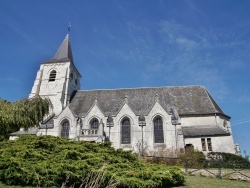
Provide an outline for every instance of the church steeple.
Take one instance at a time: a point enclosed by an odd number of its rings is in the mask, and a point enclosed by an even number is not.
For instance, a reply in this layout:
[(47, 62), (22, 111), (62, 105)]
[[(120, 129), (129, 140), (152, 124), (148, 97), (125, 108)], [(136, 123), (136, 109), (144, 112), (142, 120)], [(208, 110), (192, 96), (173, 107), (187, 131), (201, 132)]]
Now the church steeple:
[(62, 61), (69, 60), (73, 63), (73, 57), (71, 47), (69, 36), (68, 34), (67, 34), (64, 40), (60, 46), (58, 50), (52, 59), (54, 59), (58, 61)]
[(62, 109), (66, 107), (68, 103), (67, 102), (73, 93), (75, 91), (80, 89), (80, 80), (81, 76), (74, 64), (70, 41), (69, 39), (69, 35), (67, 34), (57, 51), (53, 57), (53, 58), (45, 62), (41, 63), (40, 68), (37, 73), (35, 81), (30, 94), (30, 98), (36, 95), (39, 95), (43, 97), (49, 97), (53, 105), (53, 111), (57, 116), (62, 110)]
[(69, 36), (69, 35), (68, 33), (58, 49), (53, 58), (45, 62), (46, 63), (61, 62), (65, 62), (69, 61), (73, 63), (74, 65), (72, 52)]

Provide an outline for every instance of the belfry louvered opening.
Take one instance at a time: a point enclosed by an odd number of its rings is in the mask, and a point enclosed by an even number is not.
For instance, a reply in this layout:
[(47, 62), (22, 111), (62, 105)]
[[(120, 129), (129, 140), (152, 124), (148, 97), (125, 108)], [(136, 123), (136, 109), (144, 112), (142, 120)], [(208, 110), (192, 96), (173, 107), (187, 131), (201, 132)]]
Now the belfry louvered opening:
[(51, 82), (55, 81), (57, 72), (54, 70), (52, 70), (49, 77), (49, 82)]

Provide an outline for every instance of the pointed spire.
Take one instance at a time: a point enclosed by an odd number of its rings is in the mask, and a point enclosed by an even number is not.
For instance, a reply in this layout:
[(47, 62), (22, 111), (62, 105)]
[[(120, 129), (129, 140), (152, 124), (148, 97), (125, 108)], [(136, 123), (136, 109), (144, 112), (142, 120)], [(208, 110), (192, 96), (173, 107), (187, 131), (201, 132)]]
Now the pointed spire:
[(67, 34), (64, 40), (56, 53), (52, 59), (59, 60), (57, 61), (71, 60), (69, 61), (73, 62), (73, 57), (71, 47), (69, 36), (69, 34)]
[(69, 36), (69, 35), (68, 33), (60, 46), (57, 51), (53, 58), (51, 60), (44, 62), (46, 63), (63, 62), (67, 61), (71, 61), (73, 64), (73, 58), (71, 46)]

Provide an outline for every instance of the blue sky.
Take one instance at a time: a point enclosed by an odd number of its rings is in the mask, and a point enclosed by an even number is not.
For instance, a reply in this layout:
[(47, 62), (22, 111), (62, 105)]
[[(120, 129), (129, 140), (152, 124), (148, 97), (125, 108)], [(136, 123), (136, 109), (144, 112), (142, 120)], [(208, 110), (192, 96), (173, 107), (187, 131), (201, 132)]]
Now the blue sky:
[(40, 63), (53, 57), (59, 46), (66, 35), (68, 22), (72, 25), (70, 35), (75, 64), (83, 76), (81, 83), (81, 89), (102, 89), (191, 85), (204, 85), (227, 115), (232, 117), (231, 121), (235, 142), (240, 144), (242, 151), (245, 150), (250, 153), (250, 69), (250, 1), (246, 0), (202, 0), (178, 0), (174, 1), (166, 0), (107, 0), (103, 1), (91, 0), (45, 0), (41, 1), (27, 0), (0, 0), (0, 65), (0, 98), (13, 101), (29, 96)]

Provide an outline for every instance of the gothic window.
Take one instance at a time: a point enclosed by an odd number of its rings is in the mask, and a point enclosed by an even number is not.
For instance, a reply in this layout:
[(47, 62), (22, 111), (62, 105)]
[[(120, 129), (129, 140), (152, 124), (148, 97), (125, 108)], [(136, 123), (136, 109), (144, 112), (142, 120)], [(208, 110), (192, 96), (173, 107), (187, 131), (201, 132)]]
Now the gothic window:
[(75, 79), (75, 83), (77, 86), (78, 81), (77, 83), (77, 79)]
[(163, 128), (163, 122), (161, 117), (159, 116), (157, 116), (154, 120), (153, 122), (154, 126), (154, 139), (155, 143), (164, 143), (164, 139)]
[(91, 120), (90, 124), (90, 128), (93, 129), (98, 129), (99, 125), (99, 121), (95, 118)]
[(70, 73), (70, 79), (73, 80), (73, 73)]
[(65, 121), (62, 125), (61, 132), (61, 137), (68, 138), (69, 138), (69, 130), (70, 128), (69, 121)]
[(123, 119), (121, 125), (121, 143), (124, 144), (130, 144), (131, 140), (131, 138), (129, 137), (131, 137), (130, 133), (131, 135), (130, 129), (131, 129), (129, 117), (128, 119), (127, 117)]
[(54, 70), (52, 70), (49, 77), (49, 82), (55, 81), (56, 77), (56, 71)]

